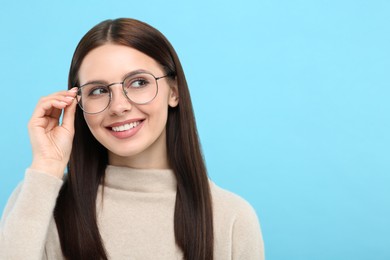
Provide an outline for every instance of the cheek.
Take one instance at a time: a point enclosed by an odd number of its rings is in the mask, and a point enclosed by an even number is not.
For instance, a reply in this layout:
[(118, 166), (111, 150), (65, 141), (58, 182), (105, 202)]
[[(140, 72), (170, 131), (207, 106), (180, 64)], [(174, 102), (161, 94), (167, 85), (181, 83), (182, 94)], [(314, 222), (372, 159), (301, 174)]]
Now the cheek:
[(158, 106), (154, 106), (149, 109), (149, 111), (145, 111), (146, 114), (148, 114), (151, 120), (154, 124), (162, 124), (166, 121), (167, 115), (167, 111), (168, 107), (166, 106), (160, 105)]
[(92, 115), (84, 114), (84, 118), (91, 132), (94, 133), (98, 126), (100, 125), (100, 121), (101, 121), (98, 115)]
[(152, 127), (159, 129), (165, 128), (166, 122), (167, 122), (168, 110), (168, 106), (167, 99), (163, 98), (159, 99), (154, 101), (157, 101), (155, 102), (148, 107), (145, 107), (144, 112), (146, 114), (148, 114)]

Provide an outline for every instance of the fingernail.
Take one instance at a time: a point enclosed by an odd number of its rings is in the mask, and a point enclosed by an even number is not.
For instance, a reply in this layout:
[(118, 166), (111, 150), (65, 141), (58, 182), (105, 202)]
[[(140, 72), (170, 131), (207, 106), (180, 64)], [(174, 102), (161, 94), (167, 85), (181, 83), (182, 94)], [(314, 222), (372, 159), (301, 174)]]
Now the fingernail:
[(77, 87), (73, 87), (73, 88), (68, 91), (71, 92), (77, 92), (78, 90), (78, 88)]
[(74, 97), (66, 96), (65, 98), (72, 100), (74, 99)]

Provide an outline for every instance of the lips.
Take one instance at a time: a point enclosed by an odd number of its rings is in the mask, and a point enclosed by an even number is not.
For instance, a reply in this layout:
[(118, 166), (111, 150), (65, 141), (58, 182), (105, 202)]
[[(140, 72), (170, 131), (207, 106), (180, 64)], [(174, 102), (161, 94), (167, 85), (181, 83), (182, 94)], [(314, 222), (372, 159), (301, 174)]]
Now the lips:
[(142, 122), (140, 121), (135, 121), (137, 122), (133, 122), (118, 126), (112, 127), (112, 130), (116, 132), (121, 132), (129, 130), (137, 126)]
[(144, 119), (133, 119), (131, 120), (130, 120), (122, 122), (118, 122), (105, 127), (115, 132), (120, 132), (127, 131), (136, 127), (143, 122)]
[(133, 137), (143, 126), (144, 120), (146, 119), (133, 119), (128, 121), (118, 122), (110, 125), (106, 127), (109, 131), (110, 134), (116, 138), (121, 139), (125, 139)]

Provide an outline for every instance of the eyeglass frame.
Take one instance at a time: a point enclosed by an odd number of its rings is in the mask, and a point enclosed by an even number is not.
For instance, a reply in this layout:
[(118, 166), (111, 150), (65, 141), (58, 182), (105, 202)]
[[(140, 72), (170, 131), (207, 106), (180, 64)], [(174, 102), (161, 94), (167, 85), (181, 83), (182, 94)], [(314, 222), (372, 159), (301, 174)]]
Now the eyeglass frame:
[[(151, 72), (141, 70), (139, 71), (135, 71), (126, 75), (123, 80), (122, 82), (118, 82), (110, 83), (106, 85), (102, 83), (102, 86), (106, 87), (109, 91), (109, 101), (106, 107), (100, 111), (99, 112), (95, 112), (93, 113), (85, 111), (82, 106), (80, 101), (76, 98), (78, 104), (80, 108), (84, 113), (91, 114), (96, 114), (100, 113), (104, 111), (110, 106), (112, 99), (112, 92), (110, 87), (114, 85), (121, 84), (122, 86), (122, 91), (127, 100), (135, 104), (142, 105), (147, 104), (151, 102), (155, 99), (158, 94), (159, 90), (158, 85), (158, 80), (164, 78), (168, 77), (172, 77), (176, 74), (172, 72), (170, 72), (163, 76), (158, 77), (154, 76)], [(138, 74), (146, 74), (150, 75), (155, 79), (156, 85), (156, 93), (152, 99), (146, 102), (141, 103), (133, 101), (127, 95), (127, 93), (125, 89), (124, 82), (130, 77), (132, 77)], [(93, 84), (93, 82), (89, 82), (79, 86), (75, 86), (78, 88), (76, 97), (80, 95), (79, 94), (84, 86), (91, 84)]]

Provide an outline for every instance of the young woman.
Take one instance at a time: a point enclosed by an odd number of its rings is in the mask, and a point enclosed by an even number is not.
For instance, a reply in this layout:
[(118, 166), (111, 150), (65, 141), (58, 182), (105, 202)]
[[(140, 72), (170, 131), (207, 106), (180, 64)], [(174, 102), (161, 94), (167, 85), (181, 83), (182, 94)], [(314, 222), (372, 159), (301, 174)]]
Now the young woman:
[[(264, 254), (262, 237), (258, 220), (253, 208), (241, 198), (216, 186), (208, 179), (200, 148), (192, 106), (183, 70), (174, 49), (161, 33), (147, 24), (131, 19), (106, 20), (92, 28), (82, 39), (74, 52), (69, 75), (69, 90), (52, 94), (40, 100), (29, 123), (29, 132), (33, 150), (33, 162), (26, 171), (25, 178), (11, 196), (3, 214), (0, 227), (0, 259), (180, 259), (264, 259)], [(62, 123), (59, 117), (63, 111)]]

